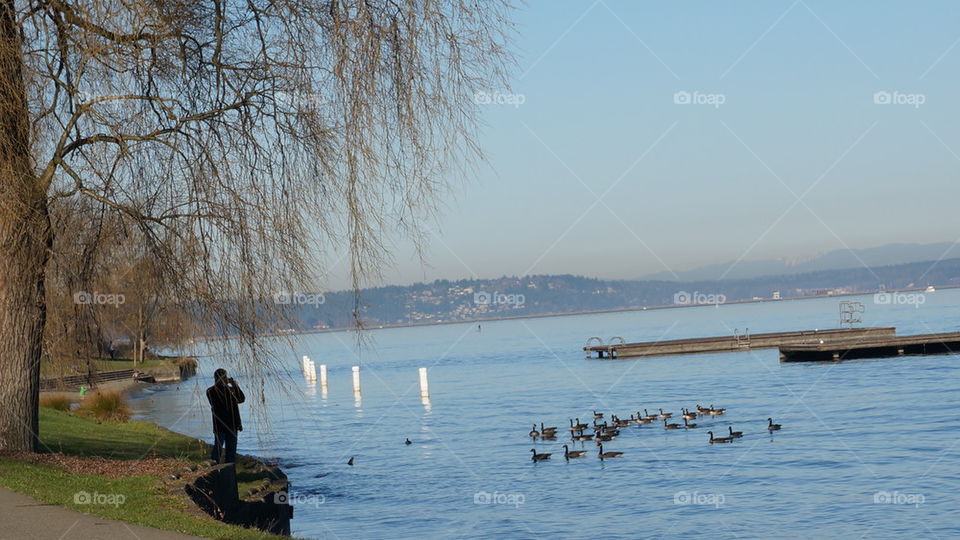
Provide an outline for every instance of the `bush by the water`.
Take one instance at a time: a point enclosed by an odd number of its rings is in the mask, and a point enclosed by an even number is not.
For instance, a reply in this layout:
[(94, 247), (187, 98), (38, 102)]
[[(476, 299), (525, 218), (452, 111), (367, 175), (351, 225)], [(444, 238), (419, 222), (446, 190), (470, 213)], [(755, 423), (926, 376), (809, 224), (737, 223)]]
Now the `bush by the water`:
[(101, 392), (97, 391), (87, 395), (81, 404), (78, 411), (82, 414), (104, 420), (124, 422), (128, 420), (131, 414), (131, 411), (122, 395), (118, 392)]
[(69, 397), (54, 395), (41, 395), (39, 405), (42, 407), (57, 410), (70, 412), (72, 401)]

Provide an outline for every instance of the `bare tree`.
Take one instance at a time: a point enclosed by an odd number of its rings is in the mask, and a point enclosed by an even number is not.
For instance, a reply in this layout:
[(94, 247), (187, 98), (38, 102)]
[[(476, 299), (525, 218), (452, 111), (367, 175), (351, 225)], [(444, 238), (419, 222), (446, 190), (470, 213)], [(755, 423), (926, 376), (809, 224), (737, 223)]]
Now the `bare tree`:
[(0, 0), (0, 349), (0, 450), (36, 449), (38, 381), (47, 308), (46, 273), (58, 229), (51, 227), (50, 205), (87, 198), (116, 225), (136, 231), (177, 297), (195, 301), (202, 319), (240, 337), (248, 376), (261, 377), (268, 358), (256, 337), (264, 317), (284, 317), (282, 304), (264, 312), (262, 301), (280, 290), (314, 290), (326, 249), (346, 245), (355, 290), (383, 262), (385, 233), (398, 229), (417, 237), (417, 228), (449, 179), (463, 173), (479, 154), (473, 136), (477, 118), (474, 92), (503, 84), (510, 9), (502, 0), (479, 1), (383, 0), (264, 0), (199, 2), (188, 0)]

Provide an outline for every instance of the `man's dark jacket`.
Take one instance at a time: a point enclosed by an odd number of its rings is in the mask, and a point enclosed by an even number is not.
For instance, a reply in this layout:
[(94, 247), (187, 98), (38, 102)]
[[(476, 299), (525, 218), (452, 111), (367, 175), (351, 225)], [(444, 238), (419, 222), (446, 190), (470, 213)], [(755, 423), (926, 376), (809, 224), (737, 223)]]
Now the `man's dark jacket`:
[(242, 424), (239, 412), (238, 404), (245, 402), (245, 397), (242, 391), (237, 387), (232, 388), (224, 384), (215, 384), (207, 389), (206, 394), (211, 406), (214, 430), (218, 432), (229, 431), (235, 432), (242, 431)]

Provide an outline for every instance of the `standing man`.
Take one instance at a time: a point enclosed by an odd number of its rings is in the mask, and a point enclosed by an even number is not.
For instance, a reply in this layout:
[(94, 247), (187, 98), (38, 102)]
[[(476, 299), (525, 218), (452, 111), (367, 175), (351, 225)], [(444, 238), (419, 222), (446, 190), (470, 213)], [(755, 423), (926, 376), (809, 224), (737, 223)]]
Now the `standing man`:
[(211, 407), (214, 433), (214, 443), (211, 455), (211, 459), (217, 463), (220, 463), (221, 448), (225, 448), (225, 463), (232, 463), (236, 462), (237, 433), (243, 430), (238, 405), (246, 400), (244, 394), (237, 384), (234, 379), (228, 377), (225, 369), (219, 368), (214, 373), (214, 384), (205, 391)]

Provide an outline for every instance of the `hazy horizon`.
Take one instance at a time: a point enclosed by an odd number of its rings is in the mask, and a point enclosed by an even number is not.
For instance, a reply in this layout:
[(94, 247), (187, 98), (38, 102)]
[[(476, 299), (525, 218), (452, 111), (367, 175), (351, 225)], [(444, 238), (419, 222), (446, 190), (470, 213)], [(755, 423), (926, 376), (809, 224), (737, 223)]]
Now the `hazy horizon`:
[[(486, 127), (478, 140), (488, 156), (474, 182), (452, 177), (454, 190), (442, 200), (438, 219), (425, 225), (424, 265), (410, 242), (394, 239), (394, 260), (375, 285), (506, 275), (573, 274), (606, 279), (634, 279), (660, 271), (677, 272), (726, 261), (806, 258), (837, 249), (861, 249), (896, 243), (956, 242), (960, 218), (952, 209), (952, 197), (960, 193), (952, 175), (960, 166), (960, 129), (949, 121), (959, 107), (954, 92), (960, 84), (960, 40), (949, 22), (960, 13), (960, 5), (940, 1), (910, 6), (855, 2), (799, 1), (755, 4), (740, 10), (713, 3), (641, 4), (614, 1), (531, 3), (519, 9), (516, 43), (521, 53), (511, 89), (493, 88), (474, 99), (483, 106)], [(343, 260), (328, 272), (323, 285), (330, 290), (349, 287)]]

